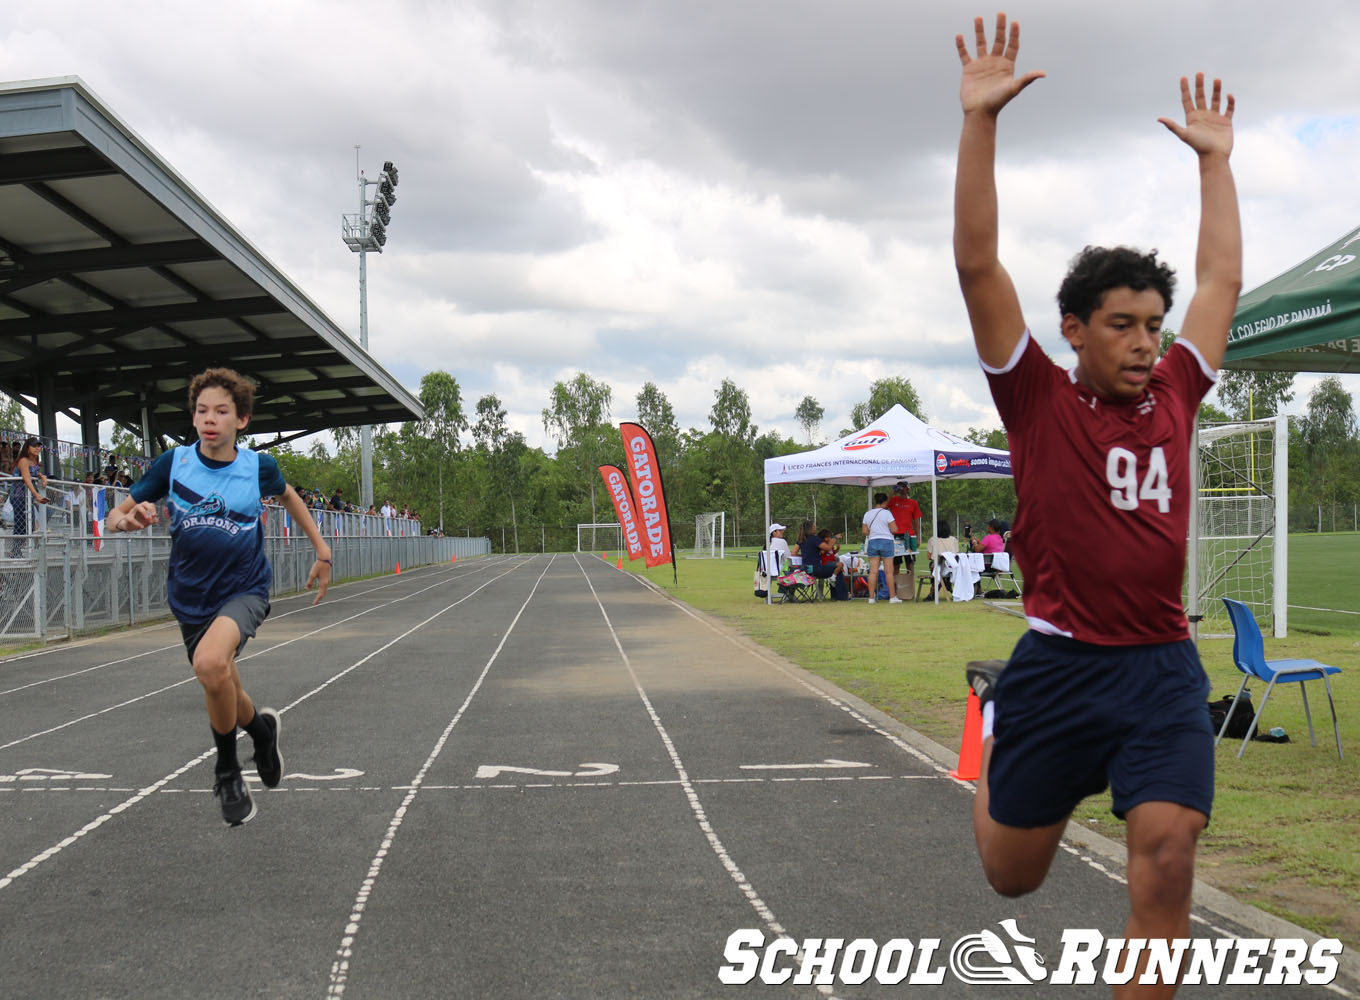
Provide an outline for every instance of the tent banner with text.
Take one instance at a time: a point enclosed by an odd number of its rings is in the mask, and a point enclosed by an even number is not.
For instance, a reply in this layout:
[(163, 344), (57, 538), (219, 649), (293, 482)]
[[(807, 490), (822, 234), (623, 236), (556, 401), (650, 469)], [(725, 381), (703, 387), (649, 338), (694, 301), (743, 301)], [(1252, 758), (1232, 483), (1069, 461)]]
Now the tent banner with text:
[(623, 422), (620, 426), (631, 481), (643, 532), (643, 553), (646, 565), (650, 568), (673, 560), (667, 508), (665, 503), (660, 470), (655, 449), (649, 434), (640, 424)]
[(635, 509), (627, 480), (621, 470), (612, 465), (603, 465), (598, 468), (614, 506), (618, 521), (621, 526), (629, 560), (634, 560), (643, 556), (643, 544), (635, 514)]

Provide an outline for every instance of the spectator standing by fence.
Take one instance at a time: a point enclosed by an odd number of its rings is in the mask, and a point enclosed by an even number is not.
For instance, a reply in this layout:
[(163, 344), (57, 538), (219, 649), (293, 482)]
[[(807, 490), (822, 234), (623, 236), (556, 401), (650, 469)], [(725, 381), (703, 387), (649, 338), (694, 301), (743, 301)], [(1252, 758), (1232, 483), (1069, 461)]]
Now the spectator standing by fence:
[(29, 437), (22, 445), (15, 470), (19, 478), (10, 494), (10, 504), (14, 514), (14, 541), (11, 548), (11, 556), (16, 557), (22, 554), (23, 544), (22, 536), (29, 534), (34, 526), (33, 514), (37, 506), (50, 502), (34, 483), (35, 472), (42, 490), (46, 490), (47, 478), (41, 471), (41, 444), (37, 438)]

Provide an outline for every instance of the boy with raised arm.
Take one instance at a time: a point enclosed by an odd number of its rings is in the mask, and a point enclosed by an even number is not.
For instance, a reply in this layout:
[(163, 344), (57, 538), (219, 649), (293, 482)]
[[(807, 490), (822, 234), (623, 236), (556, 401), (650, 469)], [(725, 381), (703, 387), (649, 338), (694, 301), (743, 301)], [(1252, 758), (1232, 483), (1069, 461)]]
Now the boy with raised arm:
[(170, 608), (179, 622), (188, 657), (203, 688), (217, 756), (213, 792), (228, 826), (240, 826), (255, 816), (255, 804), (242, 777), (236, 749), (237, 725), (252, 737), (257, 774), (267, 788), (277, 787), (284, 767), (279, 750), (280, 716), (273, 708), (256, 709), (242, 686), (235, 659), (269, 613), (272, 571), (263, 549), (261, 497), (278, 495), (295, 523), (302, 527), (317, 552), (305, 586), (319, 585), (314, 605), (322, 600), (331, 579), (331, 552), (301, 498), (285, 481), (274, 458), (236, 445), (236, 436), (246, 427), (253, 409), (254, 387), (230, 368), (206, 369), (190, 383), (188, 399), (198, 443), (164, 452), (106, 519), (105, 533), (139, 530), (157, 522), (156, 502), (168, 496), (172, 539), (167, 587)]
[[(1197, 405), (1216, 379), (1241, 283), (1241, 236), (1230, 162), (1234, 101), (1215, 79), (1207, 99), (1202, 74), (1180, 81), (1185, 124), (1158, 119), (1198, 157), (1201, 209), (1194, 293), (1177, 340), (1158, 362), (1161, 324), (1171, 305), (1174, 273), (1152, 253), (1088, 247), (1076, 257), (1058, 295), (1062, 334), (1077, 356), (1076, 368), (1064, 372), (1047, 358), (1026, 326), (1012, 281), (998, 259), (998, 214), (994, 170), (997, 118), (1003, 107), (1043, 73), (1015, 74), (1020, 29), (1000, 15), (989, 47), (982, 18), (975, 19), (976, 56), (958, 35), (963, 113), (955, 194), (955, 262), (980, 360), (1008, 434), (1019, 504), (1010, 544), (1025, 574), (1024, 604), (1029, 627), (1008, 660), (969, 664), (968, 680), (984, 705), (984, 752), (974, 811), (975, 838), (986, 877), (999, 894), (1018, 897), (1043, 883), (1072, 810), (1082, 798), (1112, 786), (1114, 813), (1127, 821), (1129, 914), (1125, 938), (1188, 938), (1195, 847), (1212, 808), (1213, 739), (1206, 708), (1208, 686), (1180, 601), (1191, 491), (1189, 450)], [(1137, 976), (1115, 995), (1171, 996), (1177, 983), (1140, 984)], [(1073, 537), (1100, 540), (1099, 554), (1065, 543)]]

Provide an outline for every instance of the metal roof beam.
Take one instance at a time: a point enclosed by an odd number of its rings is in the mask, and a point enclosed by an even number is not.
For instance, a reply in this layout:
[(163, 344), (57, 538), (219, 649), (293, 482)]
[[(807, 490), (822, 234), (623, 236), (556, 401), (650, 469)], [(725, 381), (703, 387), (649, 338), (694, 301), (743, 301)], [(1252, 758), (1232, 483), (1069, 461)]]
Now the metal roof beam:
[(285, 313), (285, 308), (269, 296), (254, 297), (140, 307), (132, 307), (0, 320), (0, 338), (68, 332), (75, 333), (118, 327), (141, 329), (159, 324), (233, 318), (237, 316)]
[(114, 174), (118, 172), (109, 162), (88, 146), (82, 146), (49, 150), (11, 153), (0, 156), (0, 185), (26, 184), (45, 181)]

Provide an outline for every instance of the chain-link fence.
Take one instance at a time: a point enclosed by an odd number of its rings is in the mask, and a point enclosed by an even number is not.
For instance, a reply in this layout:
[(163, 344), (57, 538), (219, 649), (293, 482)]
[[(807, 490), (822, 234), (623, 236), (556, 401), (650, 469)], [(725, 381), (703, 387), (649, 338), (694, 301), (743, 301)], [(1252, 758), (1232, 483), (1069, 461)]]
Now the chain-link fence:
[[(49, 480), (47, 494), (51, 503), (11, 506), (6, 495), (0, 509), (8, 514), (7, 534), (0, 537), (0, 639), (49, 638), (118, 625), (129, 625), (168, 614), (166, 583), (170, 544), (167, 519), (143, 531), (100, 537), (96, 532), (100, 512), (117, 504), (126, 494), (87, 485)], [(399, 565), (408, 568), (490, 553), (492, 545), (487, 537), (447, 537), (421, 534), (419, 521), (317, 510), (311, 512), (332, 551), (332, 582), (390, 573)], [(306, 534), (287, 517), (281, 507), (269, 506), (266, 511), (264, 545), (273, 570), (272, 595), (301, 591), (315, 556)]]

